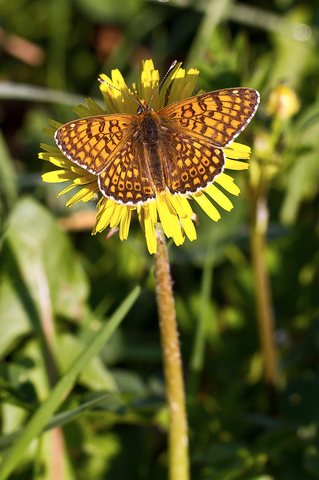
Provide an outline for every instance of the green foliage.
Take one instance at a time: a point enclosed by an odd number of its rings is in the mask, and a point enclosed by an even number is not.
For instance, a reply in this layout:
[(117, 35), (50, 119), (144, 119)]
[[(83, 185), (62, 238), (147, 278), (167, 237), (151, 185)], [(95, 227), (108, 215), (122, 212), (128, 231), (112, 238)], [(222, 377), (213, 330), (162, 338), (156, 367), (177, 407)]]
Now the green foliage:
[[(259, 89), (262, 101), (258, 113), (239, 140), (253, 147), (250, 173), (236, 171), (233, 175), (243, 194), (231, 199), (235, 208), (215, 224), (198, 208), (198, 239), (181, 247), (170, 246), (170, 254), (188, 400), (192, 480), (319, 480), (319, 359), (318, 230), (319, 129), (318, 74), (319, 69), (318, 4), (313, 0), (304, 4), (283, 0), (257, 2), (217, 1), (206, 2), (101, 1), (5, 0), (1, 3), (0, 36), (2, 51), (0, 70), (0, 323), (1, 479), (24, 480), (90, 479), (161, 480), (166, 478), (166, 440), (167, 418), (151, 260), (137, 221), (133, 220), (128, 240), (121, 243), (117, 236), (90, 235), (96, 210), (94, 202), (65, 207), (66, 198), (56, 198), (61, 186), (42, 184), (40, 176), (48, 166), (36, 158), (40, 142), (48, 141), (41, 131), (45, 117), (65, 122), (75, 118), (69, 106), (84, 102), (89, 95), (102, 105), (97, 79), (100, 73), (110, 74), (111, 68), (119, 68), (129, 83), (137, 81), (139, 59), (152, 57), (162, 76), (174, 58), (200, 70), (198, 89), (212, 90), (226, 87), (247, 86)], [(269, 220), (267, 235), (266, 262), (271, 282), (282, 385), (277, 393), (265, 385), (256, 318), (254, 282), (249, 241), (252, 200), (251, 182), (262, 172), (267, 176)], [(288, 120), (280, 120), (266, 112), (270, 92), (281, 82), (296, 91), (301, 109)], [(123, 318), (138, 292), (129, 295), (136, 283), (145, 285), (141, 294)], [(74, 213), (81, 217), (80, 227), (75, 228)], [(60, 472), (56, 472), (52, 459), (60, 460)], [(107, 344), (108, 325), (115, 330)]]

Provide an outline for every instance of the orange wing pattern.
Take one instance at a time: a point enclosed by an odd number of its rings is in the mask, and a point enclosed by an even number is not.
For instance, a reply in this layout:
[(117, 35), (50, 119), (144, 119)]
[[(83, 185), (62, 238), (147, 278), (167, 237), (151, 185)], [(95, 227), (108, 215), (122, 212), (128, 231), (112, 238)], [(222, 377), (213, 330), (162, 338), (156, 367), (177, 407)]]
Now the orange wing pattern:
[(130, 129), (134, 128), (134, 124), (136, 121), (136, 115), (128, 115), (118, 114), (113, 115), (90, 117), (76, 120), (65, 124), (56, 131), (55, 140), (62, 153), (73, 162), (86, 169), (91, 173), (96, 174), (100, 173), (115, 154), (125, 143), (130, 135)]
[(193, 193), (200, 189), (204, 188), (223, 172), (225, 161), (224, 151), (205, 141), (196, 139), (182, 133), (172, 131), (168, 131), (164, 149), (162, 154), (166, 183), (167, 187), (172, 194), (179, 193), (184, 194)]
[(151, 199), (156, 197), (156, 191), (147, 160), (145, 157), (145, 153), (142, 142), (136, 139), (131, 138), (112, 158), (107, 164), (104, 170), (99, 176), (99, 183), (100, 191), (107, 197), (125, 204), (136, 205), (144, 203)]
[(176, 129), (182, 129), (184, 133), (194, 138), (206, 140), (218, 147), (228, 147), (236, 137), (243, 131), (254, 115), (259, 105), (259, 93), (253, 89), (247, 88), (236, 88), (234, 89), (226, 89), (203, 94), (189, 99), (172, 104), (158, 111), (158, 115), (162, 118), (164, 127), (166, 126), (170, 127), (174, 124)]

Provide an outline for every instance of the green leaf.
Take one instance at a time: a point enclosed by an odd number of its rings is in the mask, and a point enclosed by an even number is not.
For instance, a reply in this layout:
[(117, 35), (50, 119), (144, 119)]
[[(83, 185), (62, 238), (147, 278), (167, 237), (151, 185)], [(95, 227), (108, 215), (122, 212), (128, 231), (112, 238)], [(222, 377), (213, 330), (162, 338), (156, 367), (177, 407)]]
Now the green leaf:
[(16, 206), (9, 219), (9, 227), (7, 237), (8, 242), (13, 253), (24, 281), (40, 312), (45, 306), (42, 301), (51, 302), (53, 313), (62, 315), (74, 319), (82, 316), (84, 304), (88, 296), (88, 282), (81, 265), (67, 235), (58, 228), (56, 220), (46, 209), (32, 198), (23, 198)]
[[(68, 410), (58, 414), (54, 415), (43, 429), (42, 433), (51, 429), (54, 428), (65, 425), (73, 420), (86, 411), (89, 411), (93, 409), (102, 404), (104, 404), (104, 410), (107, 411), (105, 404), (107, 400), (114, 396), (116, 394), (106, 393), (97, 393), (94, 398), (83, 403), (78, 407)], [(20, 430), (0, 437), (0, 450), (7, 448), (20, 435), (22, 430)], [(112, 412), (115, 409), (111, 408)]]
[(33, 331), (40, 331), (43, 318), (51, 318), (58, 314), (73, 320), (81, 319), (87, 311), (88, 280), (67, 235), (58, 228), (56, 220), (47, 210), (33, 199), (25, 198), (17, 202), (9, 217), (5, 243), (1, 251), (0, 260), (1, 265), (0, 280), (0, 358), (11, 352), (22, 337)]
[(25, 451), (32, 439), (36, 437), (41, 431), (53, 413), (59, 406), (72, 388), (77, 378), (83, 371), (90, 360), (100, 351), (102, 347), (109, 339), (126, 315), (136, 300), (140, 293), (140, 287), (136, 287), (124, 300), (110, 319), (96, 334), (86, 346), (71, 365), (52, 391), (50, 395), (41, 405), (33, 416), (17, 441), (9, 450), (3, 460), (0, 467), (0, 480), (5, 480), (19, 463)]

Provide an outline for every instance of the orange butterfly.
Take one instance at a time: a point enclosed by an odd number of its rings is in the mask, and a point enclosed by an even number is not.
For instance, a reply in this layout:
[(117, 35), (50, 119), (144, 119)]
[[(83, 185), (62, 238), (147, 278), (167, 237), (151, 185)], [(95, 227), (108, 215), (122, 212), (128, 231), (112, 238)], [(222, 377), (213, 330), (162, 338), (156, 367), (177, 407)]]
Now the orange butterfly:
[(98, 177), (99, 187), (104, 196), (122, 204), (136, 206), (147, 202), (166, 190), (173, 194), (192, 194), (208, 186), (216, 177), (222, 173), (225, 165), (225, 156), (223, 148), (228, 147), (245, 128), (255, 114), (259, 104), (259, 92), (250, 88), (229, 88), (200, 95), (171, 104), (155, 112), (148, 102), (140, 100), (137, 115), (127, 114), (115, 114), (96, 116), (75, 120), (64, 125), (56, 131), (55, 140), (62, 153), (70, 160)]

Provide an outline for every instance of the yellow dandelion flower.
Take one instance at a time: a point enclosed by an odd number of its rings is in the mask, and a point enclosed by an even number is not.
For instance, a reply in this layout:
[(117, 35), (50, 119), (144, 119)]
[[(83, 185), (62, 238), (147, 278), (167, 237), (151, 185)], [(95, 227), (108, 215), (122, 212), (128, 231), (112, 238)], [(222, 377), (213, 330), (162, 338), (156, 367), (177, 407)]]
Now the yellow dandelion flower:
[(108, 227), (113, 231), (118, 229), (121, 241), (127, 239), (133, 210), (137, 215), (146, 238), (148, 250), (152, 254), (157, 252), (156, 228), (160, 222), (166, 236), (173, 239), (176, 245), (181, 245), (187, 236), (190, 241), (196, 240), (195, 216), (189, 200), (194, 200), (213, 221), (218, 221), (221, 215), (216, 205), (229, 212), (233, 207), (232, 202), (220, 187), (227, 193), (237, 196), (240, 192), (232, 177), (225, 173), (223, 169), (236, 170), (248, 169), (248, 164), (244, 161), (250, 158), (250, 148), (233, 141), (246, 126), (256, 112), (259, 102), (259, 95), (255, 90), (247, 88), (228, 89), (202, 94), (191, 98), (199, 72), (193, 68), (186, 73), (180, 64), (172, 66), (159, 88), (159, 74), (150, 59), (141, 63), (138, 87), (134, 84), (129, 88), (118, 70), (113, 70), (110, 78), (102, 74), (100, 87), (106, 107), (105, 111), (91, 99), (87, 99), (87, 106), (81, 105), (73, 109), (80, 118), (63, 126), (51, 120), (52, 128), (46, 128), (44, 132), (56, 139), (57, 147), (40, 145), (46, 151), (39, 154), (40, 158), (50, 162), (60, 168), (41, 176), (45, 182), (73, 182), (58, 195), (66, 193), (76, 187), (82, 187), (67, 203), (68, 207), (80, 201), (88, 202), (99, 192), (103, 194), (97, 205), (96, 223), (92, 235)]

